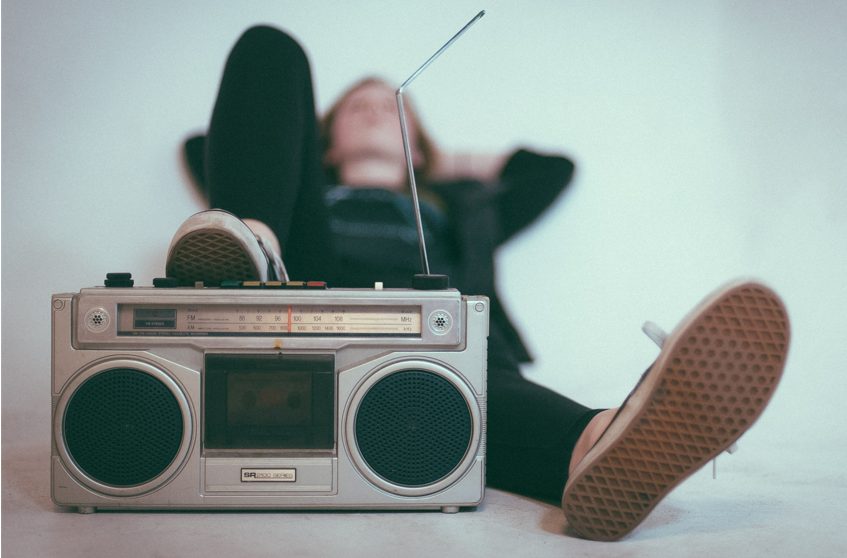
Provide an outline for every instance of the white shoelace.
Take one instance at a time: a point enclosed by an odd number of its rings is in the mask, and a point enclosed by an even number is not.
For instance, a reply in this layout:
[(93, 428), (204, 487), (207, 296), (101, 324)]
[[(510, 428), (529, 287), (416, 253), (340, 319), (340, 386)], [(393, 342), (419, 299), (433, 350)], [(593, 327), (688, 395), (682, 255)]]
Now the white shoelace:
[[(642, 326), (642, 330), (660, 349), (663, 348), (665, 342), (668, 336), (666, 332), (653, 322), (647, 320)], [(713, 479), (717, 479), (717, 456), (712, 461), (712, 473)], [(738, 449), (737, 443), (732, 443), (725, 451), (729, 454), (735, 453)]]

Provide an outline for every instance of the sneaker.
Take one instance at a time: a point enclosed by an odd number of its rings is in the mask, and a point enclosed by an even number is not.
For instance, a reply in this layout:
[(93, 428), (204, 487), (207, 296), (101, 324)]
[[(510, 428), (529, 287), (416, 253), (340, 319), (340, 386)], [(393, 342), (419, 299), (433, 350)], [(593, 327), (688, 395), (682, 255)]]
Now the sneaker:
[(631, 532), (673, 488), (733, 444), (756, 421), (771, 399), (783, 372), (789, 344), (789, 321), (783, 302), (772, 290), (756, 282), (741, 282), (723, 288), (706, 299), (662, 342), (662, 352), (626, 400), (602, 436), (573, 470), (563, 493), (562, 506), (569, 525), (581, 536), (595, 540), (615, 541)]
[(176, 232), (169, 247), (166, 264), (166, 275), (177, 279), (180, 285), (193, 285), (200, 281), (207, 286), (218, 286), (223, 280), (256, 280), (263, 281), (276, 280), (287, 281), (288, 277), (281, 259), (272, 247), (274, 243), (257, 235), (241, 220), (229, 212), (213, 209), (194, 214), (185, 221)]

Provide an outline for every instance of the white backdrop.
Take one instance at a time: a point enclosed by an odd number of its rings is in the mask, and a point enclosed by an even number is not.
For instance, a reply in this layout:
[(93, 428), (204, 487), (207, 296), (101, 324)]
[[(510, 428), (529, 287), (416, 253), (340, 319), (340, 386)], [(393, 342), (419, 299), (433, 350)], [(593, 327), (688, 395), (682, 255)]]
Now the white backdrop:
[(226, 55), (241, 31), (259, 21), (283, 27), (300, 39), (312, 59), (319, 108), (325, 108), (348, 83), (372, 72), (399, 82), (482, 7), (489, 15), (415, 83), (411, 91), (435, 140), (445, 148), (499, 150), (521, 145), (570, 154), (579, 168), (572, 190), (537, 225), (501, 251), (500, 287), (538, 360), (525, 373), (591, 405), (615, 405), (657, 353), (638, 328), (648, 318), (669, 328), (698, 300), (722, 282), (739, 275), (761, 276), (785, 297), (794, 325), (794, 342), (783, 387), (760, 425), (762, 443), (779, 442), (787, 451), (847, 447), (845, 429), (813, 429), (843, 415), (841, 405), (847, 392), (847, 260), (844, 246), (847, 235), (847, 64), (847, 4), (835, 1), (538, 1), (350, 2), (151, 0), (145, 2), (4, 0), (2, 17), (2, 393), (4, 437), (21, 421), (49, 420), (50, 294), (101, 284), (107, 271), (132, 271), (139, 285), (163, 274), (165, 249), (179, 222), (203, 206), (190, 188), (178, 154), (185, 136), (206, 126)]

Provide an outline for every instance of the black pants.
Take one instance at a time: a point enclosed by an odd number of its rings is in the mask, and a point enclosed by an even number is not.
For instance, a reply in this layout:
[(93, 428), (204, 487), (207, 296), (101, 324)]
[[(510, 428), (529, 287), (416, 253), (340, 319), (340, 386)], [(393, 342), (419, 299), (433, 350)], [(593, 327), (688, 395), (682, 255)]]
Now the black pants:
[[(326, 185), (321, 163), (322, 154), (309, 63), (300, 45), (285, 33), (269, 27), (254, 27), (242, 34), (227, 60), (207, 136), (204, 171), (210, 206), (229, 210), (240, 217), (258, 219), (272, 228), (280, 240), (287, 269), (293, 278), (325, 279), (332, 284), (344, 283), (334, 262), (328, 212), (323, 196)], [(522, 377), (514, 360), (493, 350), (489, 355), (487, 456), (487, 485), (546, 500), (558, 501), (566, 481), (568, 464), (575, 441), (598, 410), (591, 410)], [(497, 347), (496, 339), (491, 339), (490, 346)]]

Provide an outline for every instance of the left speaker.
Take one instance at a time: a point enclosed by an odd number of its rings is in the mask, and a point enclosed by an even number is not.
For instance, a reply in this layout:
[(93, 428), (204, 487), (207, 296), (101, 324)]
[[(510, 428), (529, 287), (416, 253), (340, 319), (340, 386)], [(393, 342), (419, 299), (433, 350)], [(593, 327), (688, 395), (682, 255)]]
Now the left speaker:
[(66, 386), (58, 402), (55, 416), (54, 433), (58, 451), (67, 467), (81, 483), (98, 492), (112, 495), (127, 496), (147, 493), (164, 485), (181, 467), (189, 451), (192, 427), (190, 406), (182, 389), (166, 372), (146, 362), (134, 360), (109, 360), (83, 370)]

